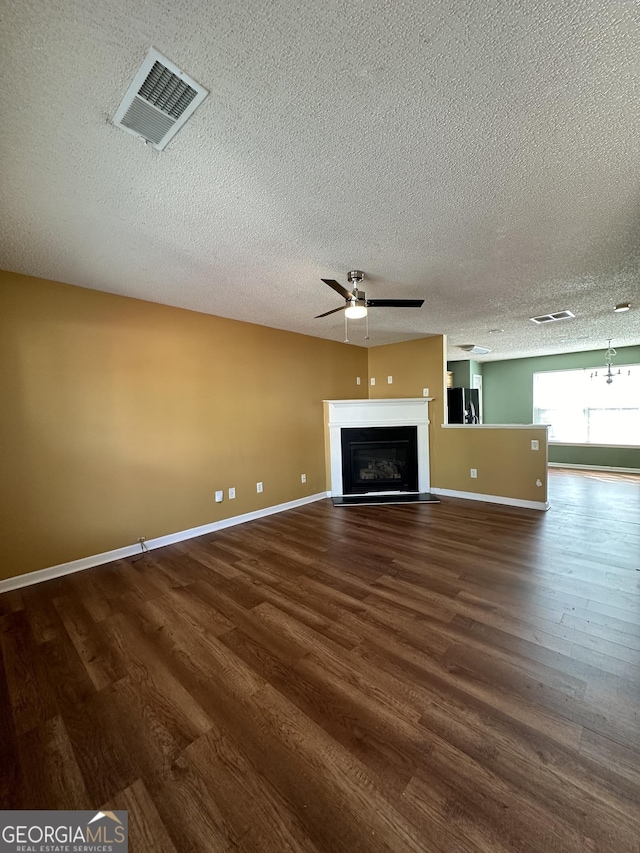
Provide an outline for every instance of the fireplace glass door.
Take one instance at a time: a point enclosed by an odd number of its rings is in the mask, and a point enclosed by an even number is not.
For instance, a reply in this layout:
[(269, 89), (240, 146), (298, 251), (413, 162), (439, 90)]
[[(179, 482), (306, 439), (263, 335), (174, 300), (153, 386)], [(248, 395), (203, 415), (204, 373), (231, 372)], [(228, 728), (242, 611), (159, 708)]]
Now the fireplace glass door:
[(417, 429), (414, 425), (407, 427), (376, 427), (345, 429), (341, 431), (342, 448), (343, 494), (361, 494), (370, 492), (393, 491), (418, 491), (417, 439)]

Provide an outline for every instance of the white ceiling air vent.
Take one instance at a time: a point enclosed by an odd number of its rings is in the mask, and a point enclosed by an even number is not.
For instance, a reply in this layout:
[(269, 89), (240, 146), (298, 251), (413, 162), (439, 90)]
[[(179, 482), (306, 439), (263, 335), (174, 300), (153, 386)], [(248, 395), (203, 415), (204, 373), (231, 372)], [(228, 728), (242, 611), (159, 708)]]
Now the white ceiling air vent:
[(575, 318), (575, 316), (570, 310), (563, 311), (552, 313), (530, 318), (531, 321), (538, 324), (553, 322), (560, 320)]
[(208, 94), (206, 90), (152, 47), (131, 84), (115, 114), (113, 124), (146, 141), (158, 150), (162, 150), (183, 125)]

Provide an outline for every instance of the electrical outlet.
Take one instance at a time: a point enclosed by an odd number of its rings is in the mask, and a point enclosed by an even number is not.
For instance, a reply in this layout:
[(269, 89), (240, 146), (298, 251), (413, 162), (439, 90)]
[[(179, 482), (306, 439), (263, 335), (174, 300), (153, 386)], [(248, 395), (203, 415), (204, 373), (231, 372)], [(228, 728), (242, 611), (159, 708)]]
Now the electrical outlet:
[(358, 386), (361, 385), (361, 377), (357, 376), (359, 377), (356, 377), (356, 383)]
[(236, 495), (236, 491), (235, 487), (230, 487), (228, 491), (228, 495), (230, 500), (235, 499)]
[(301, 483), (306, 483), (306, 474), (301, 474)]
[(393, 382), (393, 378), (390, 374), (387, 378), (387, 382), (388, 384), (392, 384)]
[(531, 440), (531, 449), (534, 450), (539, 450), (539, 441), (537, 440)]
[(370, 384), (371, 386), (375, 386), (376, 382), (375, 378), (372, 377), (370, 380)]
[(223, 501), (224, 494), (222, 490), (220, 490), (215, 492), (215, 502), (219, 503)]
[(429, 395), (429, 388), (423, 388), (423, 395), (424, 397), (428, 397)]
[(473, 468), (471, 468), (470, 471), (470, 477), (475, 479), (476, 477), (477, 479), (477, 469)]
[(263, 483), (258, 481), (256, 485), (257, 493), (262, 493), (263, 491)]

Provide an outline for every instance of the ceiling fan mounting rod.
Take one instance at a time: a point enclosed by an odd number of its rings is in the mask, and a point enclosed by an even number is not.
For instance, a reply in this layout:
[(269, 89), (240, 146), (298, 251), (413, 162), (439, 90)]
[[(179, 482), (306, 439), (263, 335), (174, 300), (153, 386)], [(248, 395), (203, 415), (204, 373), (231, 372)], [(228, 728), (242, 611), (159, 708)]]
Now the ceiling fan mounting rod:
[(364, 272), (360, 270), (352, 270), (348, 272), (347, 277), (349, 284), (352, 285), (352, 290), (353, 298), (351, 301), (352, 305), (356, 305), (359, 301), (363, 301), (362, 297), (359, 297), (358, 292), (358, 286), (363, 280), (365, 276)]

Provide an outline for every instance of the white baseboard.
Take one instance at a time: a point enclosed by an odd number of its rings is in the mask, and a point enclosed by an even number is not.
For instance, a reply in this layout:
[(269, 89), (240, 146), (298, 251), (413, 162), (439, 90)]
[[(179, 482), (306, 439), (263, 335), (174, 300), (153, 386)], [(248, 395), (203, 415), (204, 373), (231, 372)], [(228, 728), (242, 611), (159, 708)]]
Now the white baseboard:
[(617, 467), (609, 466), (602, 466), (579, 464), (560, 463), (554, 462), (548, 462), (548, 467), (582, 470), (587, 470), (602, 471), (615, 472), (636, 474), (640, 475), (640, 468)]
[[(110, 551), (17, 576), (0, 581), (0, 594), (6, 592), (52, 579), (141, 553), (140, 545), (135, 544)], [(331, 492), (323, 492), (258, 510), (145, 541), (145, 545), (151, 550), (258, 519), (330, 497)]]
[(547, 511), (550, 506), (548, 501), (544, 502), (530, 501), (507, 497), (460, 491), (432, 487), (431, 492), (438, 495), (498, 504), (520, 507), (542, 511)]

